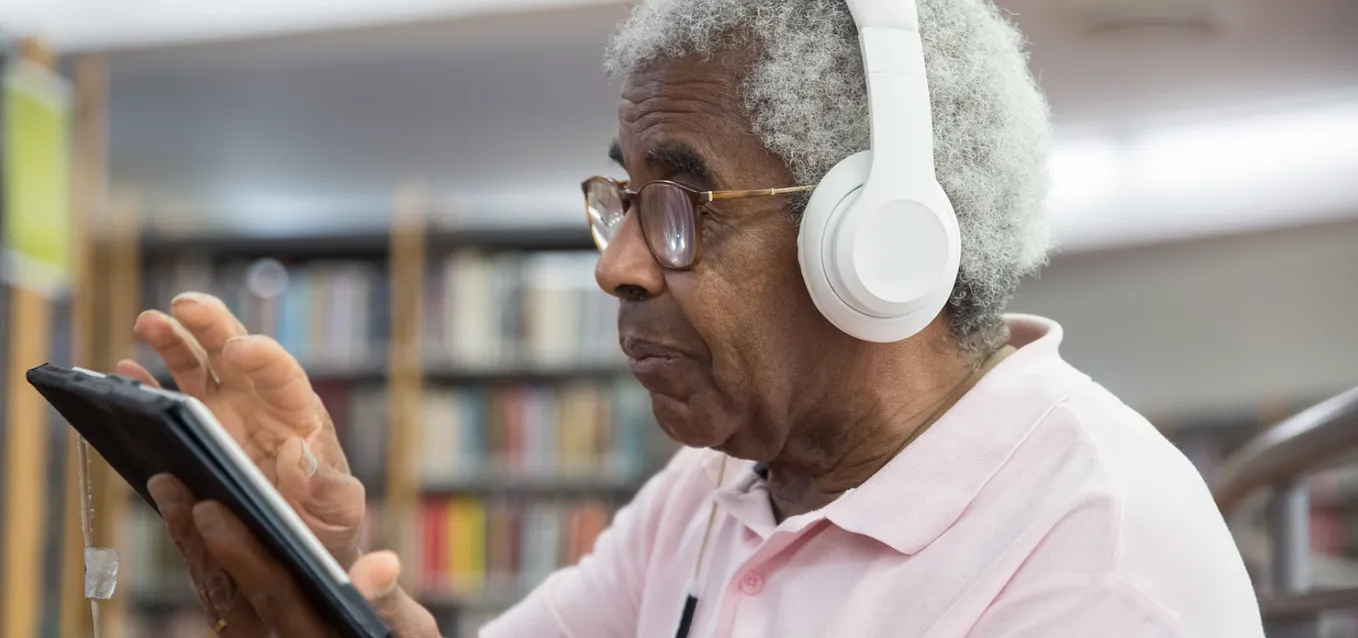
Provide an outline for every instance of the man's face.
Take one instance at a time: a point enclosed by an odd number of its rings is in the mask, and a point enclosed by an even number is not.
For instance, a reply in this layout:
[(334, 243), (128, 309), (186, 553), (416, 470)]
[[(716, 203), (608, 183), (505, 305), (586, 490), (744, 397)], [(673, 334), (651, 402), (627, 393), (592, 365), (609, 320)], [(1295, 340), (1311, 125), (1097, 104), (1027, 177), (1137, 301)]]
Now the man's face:
[[(808, 415), (829, 393), (836, 364), (854, 349), (816, 310), (801, 280), (797, 254), (797, 230), (788, 196), (715, 202), (699, 210), (700, 261), (688, 272), (662, 269), (648, 249), (633, 210), (597, 264), (596, 277), (603, 290), (620, 297), (619, 334), (635, 375), (650, 392), (658, 423), (674, 439), (688, 446), (717, 448), (742, 458), (769, 460), (784, 446), (791, 424)], [(634, 191), (652, 180), (669, 179), (699, 190), (755, 189), (794, 186), (784, 162), (765, 149), (744, 115), (739, 88), (745, 58), (735, 53), (704, 59), (693, 57), (663, 62), (629, 76), (622, 91), (614, 159), (622, 165)]]

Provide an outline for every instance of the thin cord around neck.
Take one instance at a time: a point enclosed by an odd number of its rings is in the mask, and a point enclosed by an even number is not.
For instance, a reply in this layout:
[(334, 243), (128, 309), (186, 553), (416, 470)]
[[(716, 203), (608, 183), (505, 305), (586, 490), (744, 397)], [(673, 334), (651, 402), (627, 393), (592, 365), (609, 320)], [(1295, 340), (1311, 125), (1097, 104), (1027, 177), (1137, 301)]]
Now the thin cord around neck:
[[(707, 545), (712, 528), (714, 524), (717, 505), (715, 496), (710, 506), (708, 519), (701, 543), (697, 561), (695, 563), (693, 578), (694, 588), (696, 590), (698, 585), (702, 567), (704, 562)], [(724, 475), (727, 462), (727, 458), (723, 455), (717, 478), (717, 490), (721, 489), (724, 481)], [(695, 591), (690, 593), (698, 593)]]

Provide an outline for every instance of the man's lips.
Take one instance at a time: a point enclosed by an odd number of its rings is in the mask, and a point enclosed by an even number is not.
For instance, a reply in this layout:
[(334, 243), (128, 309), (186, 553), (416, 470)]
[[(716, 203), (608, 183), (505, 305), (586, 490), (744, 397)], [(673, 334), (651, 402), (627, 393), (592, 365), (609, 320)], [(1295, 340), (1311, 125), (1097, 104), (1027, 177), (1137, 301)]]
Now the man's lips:
[(622, 342), (622, 350), (630, 360), (640, 360), (650, 358), (673, 359), (682, 358), (686, 356), (683, 352), (676, 348), (664, 345), (658, 342), (636, 337), (627, 337)]
[(622, 348), (628, 359), (630, 371), (647, 389), (658, 390), (665, 379), (673, 379), (679, 367), (685, 363), (689, 357), (679, 350), (656, 342), (638, 338), (623, 339)]

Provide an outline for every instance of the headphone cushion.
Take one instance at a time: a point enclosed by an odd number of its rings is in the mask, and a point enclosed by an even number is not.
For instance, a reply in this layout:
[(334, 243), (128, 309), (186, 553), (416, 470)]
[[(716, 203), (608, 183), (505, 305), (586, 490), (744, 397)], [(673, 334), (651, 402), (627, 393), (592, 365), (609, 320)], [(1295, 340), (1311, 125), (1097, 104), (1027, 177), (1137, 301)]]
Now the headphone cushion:
[(809, 293), (818, 310), (837, 327), (851, 334), (848, 324), (852, 324), (853, 315), (861, 314), (842, 299), (832, 287), (828, 269), (834, 265), (824, 262), (824, 245), (833, 228), (831, 222), (839, 217), (857, 198), (867, 178), (871, 165), (871, 151), (862, 151), (843, 159), (828, 171), (814, 190), (802, 217), (798, 238), (799, 264)]
[[(901, 200), (881, 203), (896, 212), (884, 220), (872, 214), (885, 212), (855, 210), (872, 164), (870, 150), (847, 157), (830, 170), (816, 188), (804, 214), (798, 238), (799, 263), (807, 289), (817, 309), (836, 327), (853, 337), (872, 342), (894, 342), (913, 336), (930, 323), (947, 303), (956, 276), (960, 252), (956, 224), (949, 203), (936, 182), (916, 191), (923, 201)], [(862, 304), (888, 306), (869, 313)], [(856, 295), (861, 301), (857, 308), (845, 295)], [(890, 307), (908, 299), (912, 301), (897, 311)], [(835, 255), (851, 257), (841, 261)]]

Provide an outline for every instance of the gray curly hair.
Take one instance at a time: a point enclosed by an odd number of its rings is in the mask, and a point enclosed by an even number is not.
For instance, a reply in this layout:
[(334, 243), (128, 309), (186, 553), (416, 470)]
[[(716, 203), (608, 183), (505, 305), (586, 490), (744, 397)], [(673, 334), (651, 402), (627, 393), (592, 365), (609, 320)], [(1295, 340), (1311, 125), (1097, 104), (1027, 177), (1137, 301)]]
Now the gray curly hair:
[[(999, 347), (1007, 337), (1001, 315), (1023, 276), (1043, 265), (1049, 246), (1048, 228), (1040, 207), (1050, 185), (1046, 168), (1051, 132), (1048, 105), (1027, 68), (1022, 36), (988, 0), (917, 0), (919, 18), (930, 86), (937, 176), (954, 205), (961, 231), (962, 253), (960, 271), (948, 309), (951, 335), (964, 350), (980, 353)], [(609, 44), (605, 69), (616, 78), (656, 60), (711, 53), (723, 47), (752, 47), (759, 53), (743, 80), (744, 106), (763, 145), (784, 160), (799, 183), (814, 184), (841, 159), (870, 146), (866, 87), (856, 29), (844, 0), (642, 0)]]

